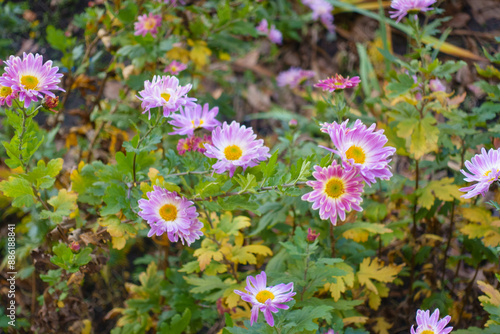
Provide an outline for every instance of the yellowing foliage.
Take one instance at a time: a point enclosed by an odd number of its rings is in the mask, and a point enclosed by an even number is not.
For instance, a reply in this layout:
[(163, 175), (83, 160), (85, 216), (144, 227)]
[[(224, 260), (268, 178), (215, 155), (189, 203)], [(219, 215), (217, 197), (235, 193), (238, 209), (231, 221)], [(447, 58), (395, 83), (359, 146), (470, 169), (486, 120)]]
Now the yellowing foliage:
[(459, 191), (460, 186), (453, 184), (453, 178), (441, 178), (443, 179), (430, 181), (425, 187), (421, 189), (420, 195), (418, 199), (418, 204), (427, 209), (430, 209), (434, 205), (435, 197), (443, 201), (448, 202), (452, 201), (455, 199), (459, 200), (463, 200), (460, 196), (464, 194)]
[(378, 290), (371, 280), (376, 280), (380, 282), (388, 283), (394, 281), (396, 275), (400, 272), (404, 265), (402, 264), (398, 266), (390, 264), (389, 266), (384, 267), (384, 263), (377, 258), (374, 258), (373, 261), (369, 258), (365, 258), (360, 265), (360, 269), (357, 275), (358, 280), (361, 285), (364, 285), (375, 294), (378, 294)]
[(486, 294), (487, 295), (479, 296), (478, 298), (481, 302), (482, 306), (485, 306), (485, 304), (490, 304), (496, 306), (500, 306), (500, 291), (499, 291), (494, 287), (487, 283), (482, 281), (477, 281), (478, 285), (482, 292)]
[(461, 228), (460, 231), (471, 238), (480, 238), (485, 246), (495, 247), (500, 245), (500, 220), (493, 219), (490, 212), (484, 208), (476, 207), (471, 208), (464, 208), (461, 210), (463, 217), (471, 221), (472, 222)]
[(201, 40), (193, 41), (190, 39), (188, 39), (188, 43), (192, 48), (189, 52), (189, 56), (192, 61), (193, 61), (198, 68), (202, 67), (208, 63), (208, 58), (212, 53), (212, 51), (207, 47), (207, 43), (206, 42)]
[(348, 288), (352, 288), (354, 284), (354, 277), (355, 279), (353, 268), (344, 262), (340, 262), (333, 265), (333, 266), (343, 270), (346, 274), (339, 276), (332, 276), (337, 281), (334, 283), (326, 283), (324, 288), (330, 291), (332, 296), (336, 302), (341, 298), (341, 293), (345, 292)]

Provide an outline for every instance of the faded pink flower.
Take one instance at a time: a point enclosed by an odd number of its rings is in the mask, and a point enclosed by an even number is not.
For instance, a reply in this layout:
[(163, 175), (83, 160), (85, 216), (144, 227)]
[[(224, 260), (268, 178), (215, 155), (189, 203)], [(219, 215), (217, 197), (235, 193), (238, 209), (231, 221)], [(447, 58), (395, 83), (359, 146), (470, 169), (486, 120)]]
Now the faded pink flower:
[(436, 2), (436, 0), (392, 0), (391, 7), (396, 10), (388, 12), (390, 13), (390, 17), (394, 19), (397, 18), (396, 22), (400, 21), (408, 14), (415, 14), (415, 19), (417, 19), (417, 12), (425, 12), (434, 9), (430, 6)]
[(160, 15), (154, 15), (150, 12), (149, 15), (144, 14), (144, 15), (138, 17), (138, 22), (135, 22), (134, 25), (135, 30), (134, 35), (139, 35), (146, 36), (149, 32), (154, 38), (158, 32), (158, 28), (161, 24), (162, 19)]
[(325, 80), (321, 80), (313, 86), (332, 92), (336, 90), (342, 90), (346, 88), (352, 88), (358, 86), (361, 80), (360, 81), (359, 75), (351, 78), (348, 77), (344, 78), (341, 74), (336, 74), (335, 77), (331, 77)]
[(187, 68), (187, 65), (183, 63), (179, 62), (178, 62), (175, 60), (174, 60), (165, 68), (164, 72), (168, 72), (172, 74), (173, 75), (178, 75), (179, 73)]

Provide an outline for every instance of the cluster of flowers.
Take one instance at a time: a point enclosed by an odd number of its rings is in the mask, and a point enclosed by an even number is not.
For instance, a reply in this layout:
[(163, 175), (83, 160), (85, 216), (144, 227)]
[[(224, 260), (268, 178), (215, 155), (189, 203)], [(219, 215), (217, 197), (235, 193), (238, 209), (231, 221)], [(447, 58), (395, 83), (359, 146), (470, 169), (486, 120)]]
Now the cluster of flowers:
[[(273, 313), (277, 313), (281, 309), (286, 310), (290, 307), (285, 304), (293, 299), (292, 297), (295, 295), (293, 282), (287, 284), (281, 283), (274, 286), (267, 286), (267, 274), (263, 271), (254, 277), (248, 276), (246, 282), (245, 291), (233, 290), (236, 294), (240, 295), (242, 299), (252, 305), (250, 321), (251, 325), (258, 321), (259, 311), (262, 312), (267, 323), (273, 328), (274, 322)], [(439, 319), (439, 310), (437, 309), (430, 315), (430, 310), (418, 310), (416, 316), (417, 328), (411, 327), (411, 334), (448, 334), (452, 331), (453, 327), (446, 327), (452, 318), (448, 315), (442, 319)], [(334, 330), (330, 328), (326, 334), (335, 334)]]
[(346, 213), (352, 210), (363, 211), (359, 204), (363, 201), (361, 197), (365, 181), (369, 186), (376, 182), (376, 178), (387, 180), (392, 176), (389, 164), (389, 157), (395, 153), (396, 149), (385, 145), (388, 141), (382, 130), (375, 131), (376, 124), (372, 124), (369, 128), (358, 119), (351, 128), (347, 126), (348, 120), (340, 124), (336, 122), (322, 124), (321, 131), (329, 134), (335, 149), (319, 146), (339, 155), (343, 164), (339, 165), (334, 159), (332, 165), (325, 167), (315, 166), (313, 176), (317, 180), (306, 182), (314, 190), (302, 196), (303, 200), (313, 203), (312, 209), (319, 209), (320, 218), (325, 220), (329, 218), (332, 224), (336, 226), (337, 216), (340, 216), (341, 220), (345, 220)]
[(23, 58), (12, 56), (4, 62), (6, 66), (3, 74), (0, 78), (0, 106), (5, 104), (10, 107), (15, 99), (19, 98), (19, 101), (24, 102), (24, 107), (28, 108), (32, 102), (38, 102), (38, 99), (48, 98), (53, 99), (49, 104), (53, 107), (56, 97), (52, 91), (55, 90), (65, 91), (58, 86), (63, 75), (58, 72), (58, 67), (52, 65), (52, 61), (43, 62), (43, 57), (37, 53), (36, 55), (23, 53)]
[(275, 43), (276, 44), (281, 44), (282, 42), (282, 33), (278, 30), (276, 29), (275, 25), (271, 25), (271, 28), (268, 27), (268, 23), (266, 19), (263, 19), (256, 28), (257, 31), (267, 36), (271, 42)]
[(333, 7), (328, 1), (324, 0), (302, 0), (303, 4), (308, 7), (312, 10), (312, 18), (315, 20), (319, 19), (325, 27), (329, 32), (332, 32), (336, 29), (333, 23), (334, 19), (332, 13)]

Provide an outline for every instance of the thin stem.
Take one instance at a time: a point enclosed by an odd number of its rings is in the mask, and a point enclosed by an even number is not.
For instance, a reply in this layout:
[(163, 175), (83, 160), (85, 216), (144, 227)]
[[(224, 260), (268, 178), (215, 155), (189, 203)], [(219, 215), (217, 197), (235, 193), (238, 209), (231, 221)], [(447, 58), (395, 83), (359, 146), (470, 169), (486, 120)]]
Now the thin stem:
[(188, 171), (186, 172), (182, 172), (169, 174), (163, 177), (166, 177), (164, 178), (171, 177), (179, 176), (190, 175), (201, 175), (210, 173), (210, 171)]
[(296, 187), (294, 186), (306, 184), (306, 182), (294, 182), (296, 183), (284, 184), (280, 186), (274, 186), (261, 187), (257, 189), (257, 191), (234, 192), (230, 192), (214, 196), (202, 198), (194, 198), (189, 200), (194, 201), (213, 201), (214, 199), (233, 196), (240, 195), (253, 194), (257, 194), (265, 192), (271, 190), (279, 190), (280, 187), (283, 188)]
[(331, 250), (332, 258), (334, 258), (336, 257), (335, 244), (336, 242), (333, 229), (333, 224), (330, 223), (329, 225), (330, 227), (330, 232)]
[[(159, 109), (158, 113), (158, 117), (154, 125), (150, 127), (150, 128), (143, 137), (139, 139), (136, 149), (136, 150), (139, 149), (140, 146), (142, 142), (156, 127), (159, 124), (162, 117), (161, 111)], [(135, 186), (137, 182), (136, 177), (136, 164), (137, 154), (138, 153), (134, 152), (133, 163), (133, 185)]]
[[(446, 271), (446, 264), (448, 257), (448, 253), (453, 235), (455, 223), (454, 217), (455, 213), (455, 207), (456, 201), (454, 200), (452, 204), (450, 221), (450, 225), (447, 244), (444, 252), (444, 256), (443, 265), (442, 264), (443, 271), (441, 279), (442, 282), (444, 282)], [(442, 286), (444, 290), (444, 283)]]
[(301, 293), (301, 301), (303, 301), (303, 297), (307, 286), (307, 275), (310, 259), (309, 244), (307, 244), (306, 249), (306, 253), (307, 257), (306, 258), (306, 263), (305, 268), (304, 275), (303, 279), (305, 283)]
[(413, 243), (412, 252), (411, 262), (410, 283), (410, 289), (409, 296), (411, 300), (413, 293), (413, 285), (415, 278), (415, 259), (416, 255), (415, 248), (417, 241), (417, 220), (416, 215), (417, 211), (418, 197), (416, 194), (419, 188), (419, 162), (417, 158), (416, 163), (416, 167), (415, 190), (415, 197), (413, 211), (413, 215), (412, 238), (412, 245)]

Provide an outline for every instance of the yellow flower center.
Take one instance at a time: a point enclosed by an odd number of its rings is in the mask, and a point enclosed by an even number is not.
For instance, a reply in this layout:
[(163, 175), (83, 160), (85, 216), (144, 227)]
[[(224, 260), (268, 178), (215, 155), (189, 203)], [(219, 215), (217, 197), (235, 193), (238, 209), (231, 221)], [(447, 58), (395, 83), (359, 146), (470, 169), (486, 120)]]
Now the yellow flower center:
[(341, 82), (334, 82), (334, 85), (337, 86), (341, 86), (344, 84)]
[(156, 25), (156, 20), (154, 18), (150, 18), (144, 22), (144, 28), (147, 30), (152, 30)]
[(177, 72), (177, 67), (174, 65), (172, 65), (171, 68), (171, 72)]
[(0, 92), (0, 97), (5, 97), (9, 96), (12, 92), (12, 89), (10, 87), (2, 86), (1, 85)]
[[(487, 171), (484, 173), (484, 176), (487, 176), (493, 171), (491, 170)], [(493, 177), (490, 179), (488, 180), (491, 182), (492, 182), (497, 178)]]
[(434, 330), (425, 330), (420, 333), (421, 334), (435, 334)]
[(160, 96), (167, 102), (170, 100), (171, 94), (164, 92), (166, 93), (162, 93)]
[(37, 78), (35, 76), (29, 75), (25, 75), (21, 77), (21, 84), (24, 85), (25, 88), (31, 90), (35, 90), (37, 87), (39, 82)]
[(201, 118), (198, 122), (198, 124), (197, 126), (194, 120), (191, 121), (192, 125), (193, 128), (197, 128), (202, 126), (203, 122), (204, 123), (202, 119)]
[(353, 145), (346, 151), (346, 157), (349, 159), (354, 159), (355, 163), (363, 164), (365, 162), (366, 156), (364, 150), (360, 147)]
[(259, 292), (258, 293), (256, 296), (257, 301), (264, 304), (266, 301), (270, 299), (273, 300), (275, 296), (274, 295), (273, 293), (267, 290), (263, 290)]
[(232, 146), (227, 146), (224, 150), (224, 154), (227, 160), (237, 160), (241, 157), (243, 152), (242, 151), (237, 145), (230, 145)]
[(159, 211), (161, 217), (166, 221), (172, 221), (176, 219), (177, 217), (177, 207), (171, 204), (166, 204), (162, 206)]
[(325, 187), (325, 192), (330, 198), (334, 198), (335, 199), (339, 197), (344, 194), (345, 190), (344, 182), (339, 178), (335, 177), (329, 180)]

